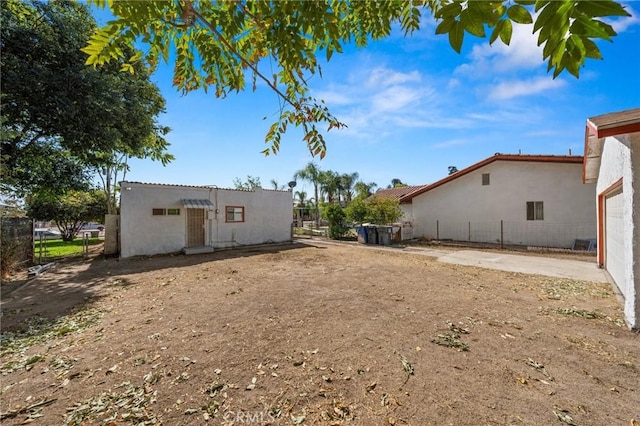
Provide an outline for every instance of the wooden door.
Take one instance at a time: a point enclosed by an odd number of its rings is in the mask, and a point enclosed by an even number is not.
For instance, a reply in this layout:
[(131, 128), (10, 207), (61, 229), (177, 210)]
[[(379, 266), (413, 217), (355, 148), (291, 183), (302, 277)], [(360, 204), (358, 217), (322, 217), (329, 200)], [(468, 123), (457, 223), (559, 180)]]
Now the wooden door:
[(205, 245), (205, 233), (204, 222), (205, 210), (197, 208), (187, 208), (187, 236), (186, 247), (201, 247)]

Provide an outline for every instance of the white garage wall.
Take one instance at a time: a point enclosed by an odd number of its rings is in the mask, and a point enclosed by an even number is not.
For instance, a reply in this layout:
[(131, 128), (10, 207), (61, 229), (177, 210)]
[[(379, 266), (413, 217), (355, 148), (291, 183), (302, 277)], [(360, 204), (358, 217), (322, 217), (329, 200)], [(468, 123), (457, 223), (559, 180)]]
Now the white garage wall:
[[(640, 266), (637, 257), (634, 253), (640, 253), (640, 236), (638, 210), (640, 206), (640, 194), (634, 188), (640, 188), (640, 174), (633, 174), (633, 165), (640, 166), (640, 150), (638, 146), (640, 140), (634, 141), (635, 149), (630, 135), (612, 137), (606, 137), (601, 158), (596, 192), (600, 194), (605, 191), (622, 178), (623, 182), (623, 213), (624, 231), (623, 235), (624, 245), (623, 259), (624, 267), (623, 277), (615, 283), (625, 299), (625, 319), (629, 325), (636, 328), (640, 326), (640, 302), (638, 301), (640, 292), (640, 279), (636, 281), (635, 277), (640, 277)], [(598, 217), (602, 217), (602, 212), (598, 212)], [(639, 139), (638, 134), (634, 138)]]
[[(185, 247), (186, 235), (186, 210), (182, 204), (182, 199), (209, 199), (215, 207), (211, 210), (207, 210), (205, 218), (205, 240), (209, 246), (218, 248), (261, 243), (291, 241), (292, 193), (288, 191), (274, 191), (268, 190), (244, 191), (203, 187), (121, 182), (121, 257), (126, 257), (178, 252)], [(243, 206), (245, 210), (245, 222), (227, 223), (225, 219), (225, 206)], [(180, 216), (152, 216), (152, 208), (180, 208)]]
[[(469, 235), (469, 222), (471, 222), (471, 241), (496, 242), (500, 241), (500, 220), (504, 221), (504, 238), (506, 244), (536, 245), (558, 247), (571, 247), (576, 238), (596, 238), (595, 184), (582, 184), (582, 163), (559, 163), (498, 160), (413, 198), (414, 235), (430, 238), (436, 238), (436, 221), (438, 221), (440, 238), (447, 238), (467, 240)], [(544, 205), (544, 221), (526, 221), (526, 205), (527, 201), (542, 201)], [(482, 176), (485, 172), (490, 174), (490, 184), (482, 186)]]

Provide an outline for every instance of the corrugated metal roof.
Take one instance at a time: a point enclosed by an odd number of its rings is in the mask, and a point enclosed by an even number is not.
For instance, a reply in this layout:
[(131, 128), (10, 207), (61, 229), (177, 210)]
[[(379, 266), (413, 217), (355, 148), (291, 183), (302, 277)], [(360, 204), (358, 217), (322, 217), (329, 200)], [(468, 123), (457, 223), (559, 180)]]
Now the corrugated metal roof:
[[(125, 186), (125, 184), (131, 184), (153, 186), (183, 188), (210, 189), (208, 190), (214, 189), (228, 191), (251, 192), (255, 192), (255, 190), (244, 189), (240, 188), (233, 188), (219, 187), (215, 185), (194, 185), (176, 184), (156, 183), (150, 182), (128, 181), (122, 181), (118, 183), (122, 186)], [(292, 192), (289, 190), (277, 190), (266, 188), (258, 188), (263, 191), (286, 192)]]
[(182, 202), (184, 207), (187, 208), (205, 208), (214, 207), (212, 203), (209, 199), (183, 199)]

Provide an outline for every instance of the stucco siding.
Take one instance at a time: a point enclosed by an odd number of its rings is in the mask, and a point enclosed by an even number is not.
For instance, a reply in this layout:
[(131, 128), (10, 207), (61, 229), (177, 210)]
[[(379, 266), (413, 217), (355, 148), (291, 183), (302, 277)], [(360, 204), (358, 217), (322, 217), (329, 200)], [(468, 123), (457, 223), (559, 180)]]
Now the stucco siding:
[[(290, 191), (271, 191), (267, 190), (243, 191), (216, 188), (163, 185), (121, 182), (121, 257), (126, 257), (178, 252), (185, 247), (187, 210), (183, 205), (183, 199), (208, 199), (213, 206), (205, 209), (204, 229), (205, 233), (205, 244), (214, 248), (287, 241), (291, 240), (292, 198)], [(244, 207), (244, 222), (227, 222), (225, 212), (227, 206)], [(153, 208), (172, 209), (180, 209), (180, 215), (152, 215)]]
[[(640, 188), (640, 177), (638, 173), (633, 173), (634, 166), (640, 167), (640, 151), (637, 144), (640, 140), (636, 141), (636, 145), (632, 145), (630, 134), (606, 138), (603, 146), (597, 183), (597, 194), (601, 194), (622, 178), (623, 215), (624, 231), (623, 235), (624, 245), (624, 273), (621, 282), (615, 282), (625, 300), (625, 319), (629, 325), (636, 328), (640, 326), (640, 304), (637, 299), (640, 292), (640, 276), (640, 265), (634, 253), (640, 253), (640, 218), (637, 211), (640, 207), (640, 194), (633, 188)], [(605, 212), (598, 212), (598, 216), (604, 220)], [(634, 137), (638, 140), (638, 134)]]
[[(500, 220), (504, 224), (503, 234), (504, 242), (508, 244), (537, 245), (570, 247), (576, 238), (596, 238), (596, 221), (594, 200), (595, 184), (582, 184), (582, 165), (578, 163), (560, 163), (509, 161), (496, 161), (413, 198), (414, 232), (416, 236), (490, 242), (499, 242), (501, 237)], [(527, 221), (527, 202), (531, 201), (543, 201), (544, 220)], [(489, 173), (489, 185), (482, 185), (482, 175)]]
[(403, 214), (404, 215), (400, 218), (399, 222), (413, 222), (413, 205), (410, 203), (401, 203), (399, 206)]

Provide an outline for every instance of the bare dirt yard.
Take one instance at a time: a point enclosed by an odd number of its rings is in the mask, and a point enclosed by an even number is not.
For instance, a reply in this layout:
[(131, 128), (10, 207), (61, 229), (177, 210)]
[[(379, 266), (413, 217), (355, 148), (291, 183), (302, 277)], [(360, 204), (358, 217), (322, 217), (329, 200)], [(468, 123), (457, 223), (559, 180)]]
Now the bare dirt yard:
[(198, 425), (203, 424), (450, 425), (513, 424), (637, 425), (640, 420), (640, 336), (623, 326), (620, 306), (609, 285), (444, 264), (425, 256), (391, 250), (367, 250), (354, 245), (330, 245), (318, 243), (240, 249), (193, 256), (167, 256), (121, 261), (99, 257), (60, 266), (2, 297), (1, 394), (2, 424), (81, 425), (97, 424)]

